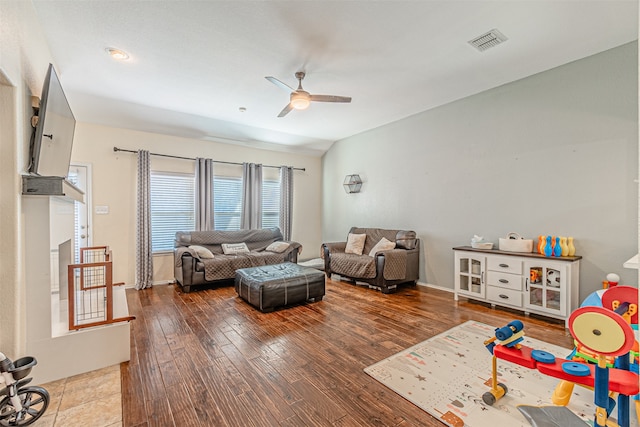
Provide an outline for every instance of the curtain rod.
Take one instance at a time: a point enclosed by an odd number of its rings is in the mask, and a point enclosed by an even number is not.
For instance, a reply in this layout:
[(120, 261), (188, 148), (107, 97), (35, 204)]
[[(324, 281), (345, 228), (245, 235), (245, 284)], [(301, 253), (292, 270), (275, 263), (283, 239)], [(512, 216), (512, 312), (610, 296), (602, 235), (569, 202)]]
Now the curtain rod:
[[(162, 157), (173, 158), (178, 159), (195, 161), (195, 158), (186, 157), (171, 155), (155, 153), (148, 153), (151, 155)], [(211, 160), (215, 163), (227, 164), (236, 165), (241, 165), (244, 163), (213, 160)], [(120, 152), (118, 151), (133, 153), (138, 153), (134, 150), (122, 149), (114, 146), (113, 149), (114, 152)], [(263, 167), (270, 168), (280, 168), (280, 166), (262, 165)], [(293, 167), (294, 170), (306, 171), (306, 168), (297, 168)]]

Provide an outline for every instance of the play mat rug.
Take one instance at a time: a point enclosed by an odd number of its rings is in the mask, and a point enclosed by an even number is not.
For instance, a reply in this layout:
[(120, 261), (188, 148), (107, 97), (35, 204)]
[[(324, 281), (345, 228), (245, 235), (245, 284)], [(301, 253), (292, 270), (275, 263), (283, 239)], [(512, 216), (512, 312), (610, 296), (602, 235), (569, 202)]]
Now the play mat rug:
[[(383, 384), (446, 424), (453, 427), (491, 427), (495, 426), (526, 427), (532, 426), (517, 409), (517, 405), (552, 406), (551, 396), (559, 380), (545, 376), (537, 371), (498, 359), (498, 381), (507, 385), (508, 393), (491, 407), (483, 403), (482, 395), (490, 389), (492, 356), (482, 343), (494, 335), (495, 327), (474, 321), (464, 323), (366, 368), (365, 372)], [(593, 392), (580, 386), (575, 386), (568, 408), (588, 425), (593, 425), (594, 412)], [(534, 339), (526, 336), (527, 325), (525, 321), (525, 335), (523, 345), (546, 351), (559, 357), (568, 357), (570, 350)], [(632, 414), (631, 425), (637, 425), (637, 421)]]

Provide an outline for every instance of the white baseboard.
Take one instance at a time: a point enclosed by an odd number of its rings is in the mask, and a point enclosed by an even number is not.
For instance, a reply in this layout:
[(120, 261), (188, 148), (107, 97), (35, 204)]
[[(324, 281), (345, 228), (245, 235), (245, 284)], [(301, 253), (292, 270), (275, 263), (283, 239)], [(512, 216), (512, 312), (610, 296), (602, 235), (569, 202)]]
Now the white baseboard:
[[(173, 280), (169, 280), (153, 281), (152, 284), (153, 286), (160, 285), (165, 285), (174, 284), (176, 283), (175, 279), (171, 279)], [(125, 289), (135, 289), (135, 284), (126, 284), (124, 285)]]
[(153, 281), (153, 286), (160, 285), (167, 285), (174, 284), (176, 283), (175, 279), (169, 279), (171, 280)]
[(450, 288), (448, 288), (432, 284), (427, 283), (417, 282), (417, 286), (422, 286), (439, 290), (447, 292), (454, 293), (455, 291), (454, 289)]

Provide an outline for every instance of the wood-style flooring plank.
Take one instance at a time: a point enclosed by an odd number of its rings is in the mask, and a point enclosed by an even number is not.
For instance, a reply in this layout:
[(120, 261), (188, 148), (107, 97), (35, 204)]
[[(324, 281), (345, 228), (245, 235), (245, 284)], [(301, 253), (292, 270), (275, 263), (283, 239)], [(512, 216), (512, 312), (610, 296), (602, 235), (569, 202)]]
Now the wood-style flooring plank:
[(121, 378), (123, 398), (123, 427), (180, 426), (220, 426), (224, 427), (269, 426), (325, 426), (336, 427), (387, 426), (401, 427), (418, 426), (441, 427), (442, 423), (367, 375), (363, 368), (469, 320), (475, 320), (500, 327), (515, 319), (524, 320), (526, 335), (568, 348), (572, 348), (572, 339), (560, 321), (536, 317), (525, 317), (521, 312), (503, 309), (493, 309), (485, 304), (462, 300), (455, 303), (452, 293), (421, 287), (401, 287), (396, 293), (386, 295), (367, 287), (327, 279), (325, 299), (316, 303), (304, 304), (264, 314), (238, 298), (232, 285), (210, 287), (185, 294), (175, 285), (158, 286), (140, 291), (127, 289), (129, 311), (137, 317), (131, 324), (131, 361), (121, 364)]

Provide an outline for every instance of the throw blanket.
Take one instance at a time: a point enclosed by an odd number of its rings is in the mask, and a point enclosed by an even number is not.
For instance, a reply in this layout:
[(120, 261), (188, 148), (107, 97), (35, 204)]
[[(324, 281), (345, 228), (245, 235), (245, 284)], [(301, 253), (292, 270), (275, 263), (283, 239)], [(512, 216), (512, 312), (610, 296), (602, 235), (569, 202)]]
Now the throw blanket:
[[(355, 278), (374, 278), (376, 274), (375, 258), (367, 255), (360, 255), (340, 253), (331, 253), (331, 270), (336, 273)], [(393, 249), (395, 250), (384, 251), (385, 261), (383, 276), (387, 280), (400, 280), (405, 278), (406, 274), (406, 262), (407, 252), (403, 249)]]
[(235, 272), (237, 269), (260, 266), (283, 263), (289, 251), (284, 253), (262, 252), (254, 252), (234, 255), (216, 256), (210, 259), (203, 259), (205, 275), (205, 280), (210, 281), (231, 278), (235, 277)]

